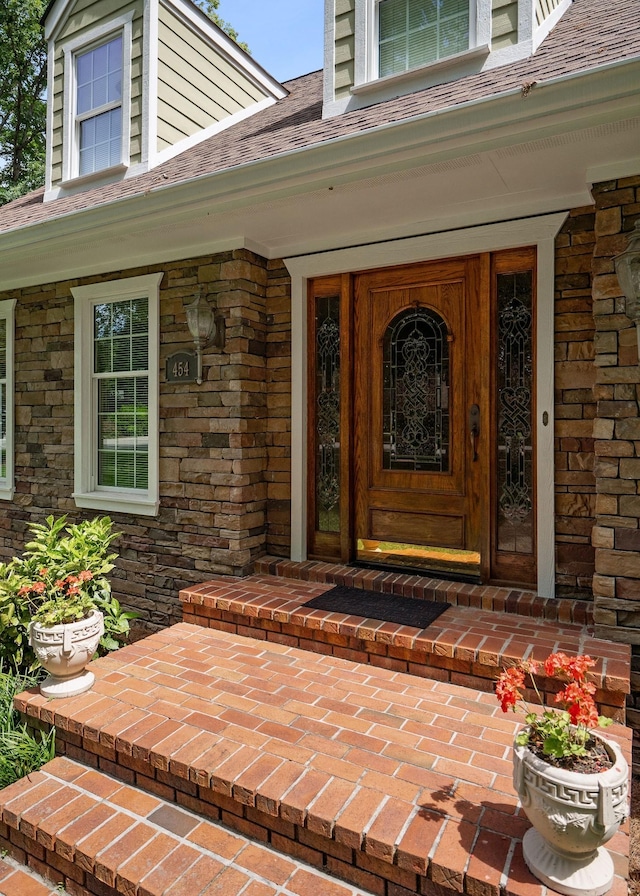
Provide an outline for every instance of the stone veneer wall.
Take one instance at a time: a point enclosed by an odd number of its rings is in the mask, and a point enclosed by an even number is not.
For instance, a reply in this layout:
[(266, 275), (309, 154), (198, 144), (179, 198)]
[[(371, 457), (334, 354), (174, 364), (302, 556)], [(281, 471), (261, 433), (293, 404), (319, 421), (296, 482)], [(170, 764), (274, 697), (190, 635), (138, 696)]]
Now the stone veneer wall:
[(594, 549), (591, 544), (591, 534), (595, 519), (595, 487), (592, 421), (595, 416), (595, 402), (592, 391), (595, 380), (593, 337), (595, 329), (592, 310), (592, 257), (595, 244), (595, 210), (592, 206), (572, 210), (556, 239), (555, 304), (555, 501), (556, 523), (556, 582), (558, 595), (592, 598), (591, 586), (594, 567)]
[(633, 656), (632, 689), (634, 694), (627, 718), (632, 726), (640, 727), (640, 370), (638, 358), (636, 328), (625, 313), (625, 302), (615, 272), (613, 258), (627, 247), (629, 236), (640, 213), (640, 176), (596, 184), (592, 190), (596, 207), (596, 243), (593, 257), (595, 341), (597, 378), (594, 393), (597, 403), (597, 416), (594, 426), (597, 483), (596, 526), (593, 532), (593, 544), (596, 549), (593, 586), (596, 632), (598, 636), (631, 644)]
[[(74, 311), (70, 286), (162, 271), (160, 315), (160, 510), (157, 518), (112, 514), (117, 529), (123, 533), (117, 546), (121, 555), (114, 572), (115, 595), (142, 612), (145, 626), (164, 626), (181, 618), (178, 589), (207, 579), (213, 573), (246, 574), (255, 558), (266, 551), (267, 476), (276, 498), (289, 445), (288, 358), (286, 316), (288, 281), (280, 264), (271, 264), (245, 250), (10, 292), (0, 298), (16, 298), (16, 492), (14, 501), (0, 507), (0, 557), (8, 558), (23, 541), (28, 521), (67, 512), (71, 522), (93, 513), (78, 511), (73, 500), (73, 417)], [(182, 304), (200, 287), (215, 300), (226, 319), (226, 348), (205, 354), (205, 384), (167, 384), (164, 374), (166, 357), (178, 349), (192, 347)], [(274, 306), (272, 331), (268, 335), (267, 292)], [(267, 397), (266, 366), (271, 378)], [(273, 414), (272, 428), (268, 422), (268, 412)]]
[[(81, 517), (73, 501), (73, 285), (159, 271), (166, 273), (161, 285), (160, 514), (156, 519), (114, 514), (116, 525), (123, 534), (115, 577), (116, 594), (141, 611), (147, 626), (163, 626), (179, 618), (177, 591), (214, 573), (245, 574), (262, 553), (289, 556), (290, 536), (291, 312), (289, 276), (283, 264), (240, 250), (211, 256), (10, 292), (0, 298), (17, 298), (16, 339), (16, 497), (0, 513), (0, 557), (8, 557), (23, 540), (28, 520), (65, 512), (73, 520)], [(640, 643), (640, 557), (640, 429), (635, 329), (626, 316), (611, 258), (626, 247), (627, 235), (639, 213), (640, 178), (598, 185), (594, 190), (596, 205), (571, 211), (557, 239), (555, 313), (557, 582), (559, 594), (589, 597), (596, 553), (594, 588), (599, 635)], [(166, 384), (163, 372), (166, 357), (179, 348), (191, 346), (182, 305), (200, 286), (215, 299), (227, 322), (225, 350), (206, 354), (203, 386)], [(598, 463), (594, 474), (594, 435)]]

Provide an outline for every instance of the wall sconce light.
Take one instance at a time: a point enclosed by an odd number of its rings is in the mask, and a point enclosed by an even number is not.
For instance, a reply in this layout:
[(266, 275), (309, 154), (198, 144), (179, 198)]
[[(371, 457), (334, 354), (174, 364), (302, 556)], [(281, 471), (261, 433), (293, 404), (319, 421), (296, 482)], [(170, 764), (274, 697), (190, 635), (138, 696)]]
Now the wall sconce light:
[(614, 258), (615, 269), (621, 287), (626, 297), (626, 314), (636, 325), (638, 344), (638, 354), (640, 359), (640, 220), (637, 221), (626, 250)]
[(196, 382), (202, 385), (202, 358), (203, 350), (211, 345), (221, 349), (224, 344), (224, 316), (214, 311), (202, 294), (198, 293), (194, 301), (185, 307), (188, 328), (195, 344), (197, 357), (197, 375)]

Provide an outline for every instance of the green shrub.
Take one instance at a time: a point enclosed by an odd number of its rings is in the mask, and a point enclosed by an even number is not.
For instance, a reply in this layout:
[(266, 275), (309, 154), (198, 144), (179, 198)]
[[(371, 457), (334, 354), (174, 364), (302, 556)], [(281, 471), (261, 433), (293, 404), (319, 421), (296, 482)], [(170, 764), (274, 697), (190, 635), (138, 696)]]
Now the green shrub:
[(13, 699), (16, 694), (37, 684), (39, 678), (38, 674), (22, 675), (0, 669), (0, 788), (5, 787), (39, 768), (55, 756), (55, 728), (47, 733), (41, 732), (35, 735), (31, 734), (13, 706)]
[(66, 516), (56, 519), (50, 515), (43, 524), (33, 523), (28, 527), (32, 538), (26, 545), (22, 556), (0, 565), (0, 659), (10, 667), (23, 672), (36, 667), (37, 661), (28, 641), (28, 625), (32, 620), (48, 626), (80, 620), (87, 617), (95, 607), (104, 613), (105, 629), (98, 651), (99, 656), (118, 647), (129, 633), (129, 621), (139, 614), (124, 611), (112, 594), (108, 577), (117, 555), (109, 552), (110, 546), (120, 533), (113, 533), (111, 519), (102, 517), (66, 526)]

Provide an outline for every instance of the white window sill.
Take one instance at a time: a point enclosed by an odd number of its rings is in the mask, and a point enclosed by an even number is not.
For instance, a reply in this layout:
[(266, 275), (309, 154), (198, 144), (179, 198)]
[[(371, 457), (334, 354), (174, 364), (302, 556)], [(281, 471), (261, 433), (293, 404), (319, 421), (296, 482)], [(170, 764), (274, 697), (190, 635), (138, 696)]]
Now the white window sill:
[(15, 489), (13, 488), (8, 488), (0, 486), (0, 500), (9, 501), (13, 500)]
[(159, 507), (159, 501), (154, 501), (140, 497), (130, 496), (124, 493), (108, 494), (104, 492), (91, 492), (87, 493), (74, 493), (73, 497), (77, 506), (84, 509), (93, 509), (102, 511), (123, 513), (131, 515), (157, 516)]
[(490, 53), (490, 47), (487, 43), (462, 52), (446, 57), (439, 60), (398, 73), (374, 79), (355, 85), (351, 89), (351, 94), (357, 96), (375, 92), (396, 84), (401, 84), (415, 80), (419, 80), (425, 76), (448, 69), (453, 69), (466, 63), (481, 58), (488, 57)]
[(56, 182), (58, 183), (45, 191), (44, 202), (48, 202), (58, 198), (77, 194), (87, 189), (118, 182), (124, 179), (137, 176), (148, 171), (148, 165), (139, 164), (131, 165), (123, 163), (85, 175), (71, 178)]
[(129, 166), (123, 162), (118, 164), (94, 171), (84, 175), (80, 175), (65, 179), (60, 182), (59, 186), (64, 189), (69, 189), (109, 177), (126, 172)]

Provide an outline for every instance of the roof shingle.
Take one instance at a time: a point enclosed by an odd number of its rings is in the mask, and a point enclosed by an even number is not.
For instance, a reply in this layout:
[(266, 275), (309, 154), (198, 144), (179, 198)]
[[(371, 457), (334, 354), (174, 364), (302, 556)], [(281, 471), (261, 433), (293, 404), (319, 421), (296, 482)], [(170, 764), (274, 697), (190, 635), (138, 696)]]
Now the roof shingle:
[(95, 187), (44, 204), (43, 188), (18, 199), (0, 209), (0, 232), (20, 228), (144, 193), (158, 186), (174, 185), (186, 180), (278, 156), (297, 148), (313, 147), (339, 137), (355, 135), (380, 126), (522, 88), (527, 85), (595, 68), (640, 55), (640, 28), (637, 5), (625, 0), (574, 0), (572, 5), (533, 56), (510, 64), (434, 86), (327, 119), (322, 119), (322, 72), (315, 72), (285, 83), (290, 94), (269, 108), (212, 137), (146, 173), (123, 181)]

